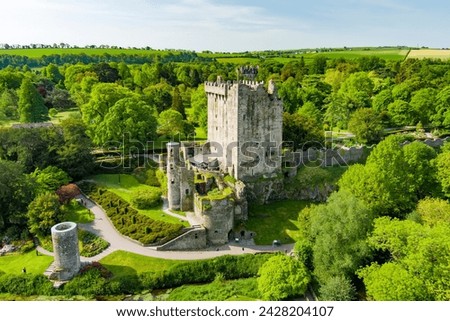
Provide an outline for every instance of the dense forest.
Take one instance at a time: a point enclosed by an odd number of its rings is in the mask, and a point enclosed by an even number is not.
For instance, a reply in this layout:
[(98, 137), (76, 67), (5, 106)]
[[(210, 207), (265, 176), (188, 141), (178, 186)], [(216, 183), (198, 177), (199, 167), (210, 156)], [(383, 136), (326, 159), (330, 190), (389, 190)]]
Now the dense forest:
[[(365, 163), (350, 166), (338, 183), (339, 189), (323, 204), (313, 205), (302, 211), (299, 218), (304, 228), (296, 246), (297, 253), (315, 280), (320, 298), (330, 300), (372, 299), (377, 300), (449, 300), (450, 228), (450, 145), (435, 149), (415, 140), (414, 136), (388, 135), (386, 129), (400, 129), (413, 125), (413, 133), (427, 132), (435, 137), (447, 135), (450, 124), (450, 62), (424, 59), (420, 60), (391, 61), (372, 56), (355, 59), (328, 59), (320, 55), (307, 63), (301, 58), (284, 62), (268, 59), (260, 59), (256, 81), (275, 80), (284, 106), (284, 140), (295, 142), (297, 149), (312, 141), (324, 142), (324, 131), (347, 131), (356, 135), (349, 144), (377, 144)], [(99, 169), (92, 152), (99, 149), (110, 149), (111, 145), (126, 149), (163, 138), (187, 138), (206, 131), (207, 115), (203, 82), (216, 80), (218, 76), (231, 81), (238, 79), (236, 64), (219, 62), (215, 59), (198, 57), (194, 52), (145, 57), (139, 55), (119, 56), (56, 55), (39, 58), (2, 55), (0, 59), (0, 204), (0, 238), (25, 239), (50, 226), (59, 219), (54, 210), (57, 200), (50, 194), (62, 185), (81, 179)], [(67, 110), (78, 111), (75, 115), (52, 125), (38, 126)], [(33, 216), (39, 215), (46, 225), (31, 224)], [(30, 204), (46, 206), (38, 215)]]

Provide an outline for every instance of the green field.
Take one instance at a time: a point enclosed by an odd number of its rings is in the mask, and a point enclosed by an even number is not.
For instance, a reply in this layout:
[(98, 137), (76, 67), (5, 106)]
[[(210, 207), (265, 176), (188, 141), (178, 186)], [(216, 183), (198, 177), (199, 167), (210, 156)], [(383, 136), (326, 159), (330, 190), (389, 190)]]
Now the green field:
[(283, 63), (300, 59), (302, 56), (306, 63), (311, 62), (315, 57), (322, 56), (331, 59), (343, 58), (351, 60), (362, 57), (375, 56), (387, 60), (401, 61), (405, 59), (409, 52), (409, 49), (387, 48), (353, 48), (353, 49), (325, 51), (322, 52), (314, 50), (299, 50), (295, 52), (280, 52), (278, 55), (271, 52), (256, 52), (249, 54), (246, 56), (242, 54), (225, 54), (221, 53), (215, 54), (200, 54), (200, 56), (215, 58), (222, 63), (229, 63), (241, 65), (246, 64), (255, 64), (261, 62), (261, 60), (272, 60)]
[[(89, 180), (93, 180), (97, 184), (116, 194), (121, 197), (128, 202), (131, 203), (132, 193), (136, 191), (143, 190), (147, 190), (151, 188), (148, 185), (140, 184), (135, 177), (131, 175), (121, 174), (101, 174), (90, 177)], [(169, 223), (178, 224), (182, 224), (185, 226), (189, 226), (189, 223), (185, 221), (182, 222), (178, 219), (167, 214), (163, 212), (161, 207), (145, 210), (138, 210), (138, 212), (151, 218), (155, 220)]]
[(145, 272), (155, 272), (167, 270), (172, 266), (186, 261), (176, 260), (168, 260), (144, 256), (119, 250), (112, 253), (99, 261), (103, 265), (115, 275), (113, 276), (127, 276)]
[(249, 220), (245, 224), (246, 228), (251, 231), (256, 232), (255, 243), (261, 245), (270, 245), (274, 239), (281, 241), (283, 243), (294, 243), (299, 237), (300, 231), (299, 233), (300, 224), (298, 220), (298, 216), (301, 210), (312, 202), (306, 201), (295, 201), (290, 200), (286, 201), (280, 201), (269, 204), (256, 206), (254, 205), (249, 207)]
[(65, 212), (64, 219), (66, 221), (71, 221), (77, 223), (88, 223), (92, 222), (95, 218), (94, 214), (90, 211), (82, 206), (77, 202), (74, 200), (68, 204), (63, 206), (64, 214)]
[(13, 254), (5, 256), (0, 257), (0, 272), (4, 272), (8, 274), (21, 274), (23, 268), (26, 268), (27, 273), (37, 274), (41, 274), (48, 268), (50, 264), (53, 260), (53, 257), (47, 256), (41, 254), (37, 257), (34, 250), (24, 254)]
[(63, 120), (67, 119), (71, 117), (81, 117), (81, 114), (79, 109), (77, 108), (72, 108), (70, 109), (58, 112), (55, 117), (51, 117), (50, 121), (55, 124), (58, 124)]

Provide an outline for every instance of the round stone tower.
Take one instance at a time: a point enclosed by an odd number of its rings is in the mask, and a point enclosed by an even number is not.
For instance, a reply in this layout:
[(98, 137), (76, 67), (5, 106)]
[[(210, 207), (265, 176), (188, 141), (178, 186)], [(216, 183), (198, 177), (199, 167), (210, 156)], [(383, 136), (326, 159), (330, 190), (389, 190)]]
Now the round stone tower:
[(180, 173), (178, 168), (179, 164), (179, 154), (180, 144), (177, 142), (171, 142), (167, 144), (167, 168), (168, 190), (168, 203), (169, 209), (177, 210), (180, 209), (181, 198), (180, 181)]
[(54, 264), (55, 268), (53, 272), (56, 278), (61, 281), (69, 280), (75, 276), (80, 270), (80, 257), (78, 245), (78, 235), (77, 224), (72, 222), (65, 222), (54, 225), (51, 229), (54, 253)]

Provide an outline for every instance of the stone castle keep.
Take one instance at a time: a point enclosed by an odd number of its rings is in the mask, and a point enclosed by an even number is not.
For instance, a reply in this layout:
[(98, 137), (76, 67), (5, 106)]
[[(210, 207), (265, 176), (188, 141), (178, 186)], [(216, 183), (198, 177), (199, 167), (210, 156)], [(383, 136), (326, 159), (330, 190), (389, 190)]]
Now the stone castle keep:
[(238, 223), (247, 220), (248, 212), (247, 196), (255, 186), (255, 182), (267, 180), (276, 180), (281, 174), (280, 148), (282, 143), (282, 125), (283, 105), (277, 95), (275, 84), (270, 80), (267, 91), (263, 83), (250, 81), (234, 82), (222, 82), (220, 77), (217, 82), (209, 82), (205, 84), (208, 103), (208, 141), (201, 145), (194, 142), (172, 142), (167, 145), (168, 207), (173, 210), (193, 211), (199, 226), (193, 226), (193, 230), (166, 244), (162, 249), (169, 250), (192, 249), (212, 245), (221, 245), (226, 243), (238, 233), (239, 237), (245, 237), (245, 231), (234, 231)]

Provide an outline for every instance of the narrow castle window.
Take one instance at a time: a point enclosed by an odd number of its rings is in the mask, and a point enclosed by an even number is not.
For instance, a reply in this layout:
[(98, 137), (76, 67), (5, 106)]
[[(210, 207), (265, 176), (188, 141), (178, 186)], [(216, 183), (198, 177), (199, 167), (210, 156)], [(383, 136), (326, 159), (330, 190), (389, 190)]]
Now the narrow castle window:
[(186, 195), (189, 195), (189, 189), (186, 189), (185, 192)]
[(174, 180), (172, 178), (171, 183), (172, 184), (174, 184)]
[(196, 239), (198, 238), (198, 234), (196, 233), (194, 236), (195, 240)]

